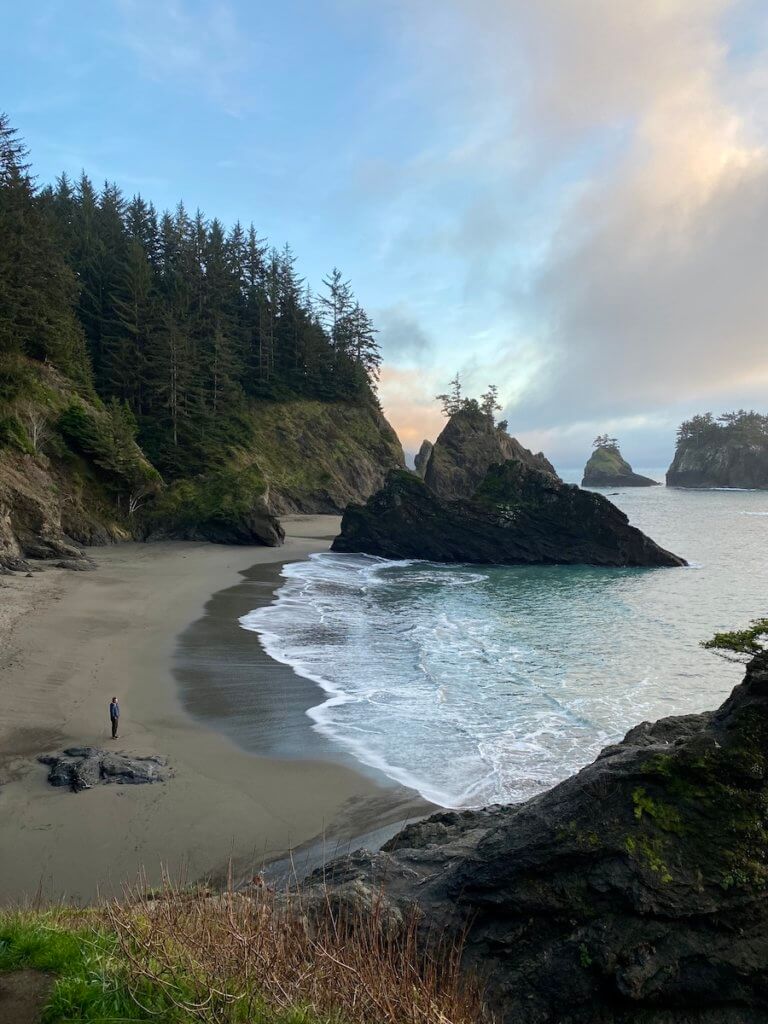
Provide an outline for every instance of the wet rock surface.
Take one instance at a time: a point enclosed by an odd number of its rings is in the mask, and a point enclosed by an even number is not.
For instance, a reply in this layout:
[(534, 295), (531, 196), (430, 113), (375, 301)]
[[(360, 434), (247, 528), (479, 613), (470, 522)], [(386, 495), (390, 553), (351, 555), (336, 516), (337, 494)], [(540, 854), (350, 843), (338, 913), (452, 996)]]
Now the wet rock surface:
[(394, 916), (416, 903), (424, 914), (424, 929), (465, 936), (464, 963), (487, 977), (489, 999), (501, 1024), (758, 1024), (768, 1021), (768, 653), (754, 658), (743, 681), (717, 712), (642, 723), (575, 776), (522, 804), (478, 810), (444, 812), (404, 829), (377, 853), (360, 851), (309, 876), (310, 898), (363, 906), (377, 892), (384, 901), (383, 915)]
[(70, 788), (75, 793), (99, 784), (148, 784), (166, 781), (172, 774), (165, 758), (157, 756), (138, 756), (91, 747), (68, 747), (61, 753), (41, 755), (38, 759), (40, 763), (49, 766), (48, 781), (53, 786)]

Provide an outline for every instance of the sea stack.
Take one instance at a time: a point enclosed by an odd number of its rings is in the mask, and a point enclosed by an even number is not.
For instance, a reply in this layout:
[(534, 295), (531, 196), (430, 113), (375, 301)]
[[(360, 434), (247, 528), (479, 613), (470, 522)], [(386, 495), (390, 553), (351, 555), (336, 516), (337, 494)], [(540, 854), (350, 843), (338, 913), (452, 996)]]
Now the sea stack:
[(667, 486), (688, 488), (731, 488), (768, 489), (768, 415), (743, 411), (725, 414), (715, 419), (711, 413), (695, 416), (679, 427), (675, 456), (666, 474)]
[(643, 487), (659, 485), (657, 481), (634, 472), (631, 466), (622, 456), (617, 442), (613, 439), (607, 439), (606, 443), (597, 443), (585, 467), (582, 483), (582, 487)]
[(471, 406), (453, 414), (438, 437), (431, 452), (424, 475), (425, 484), (439, 497), (448, 500), (471, 497), (480, 485), (490, 467), (512, 459), (543, 473), (555, 480), (559, 478), (553, 466), (542, 453), (534, 454), (509, 435), (503, 425), (494, 424), (493, 417)]
[(423, 479), (426, 472), (427, 465), (429, 461), (433, 448), (433, 443), (426, 439), (422, 443), (419, 450), (415, 456), (414, 463), (416, 474)]
[(485, 564), (585, 564), (608, 567), (638, 567), (683, 566), (686, 561), (661, 547), (629, 523), (626, 515), (602, 495), (567, 484), (512, 458), (489, 469), (475, 495), (469, 499), (443, 500), (412, 472), (392, 471), (384, 487), (363, 506), (350, 505), (343, 516), (340, 535), (332, 543), (333, 552), (359, 552), (385, 558)]
[(504, 424), (494, 425), (493, 416), (469, 405), (453, 414), (433, 446), (423, 481), (414, 472), (391, 471), (383, 487), (363, 505), (348, 505), (342, 520), (340, 535), (333, 542), (332, 551), (364, 553), (385, 558), (485, 564), (585, 564), (610, 567), (650, 567), (686, 565), (685, 561), (657, 544), (629, 523), (626, 515), (603, 496), (563, 483), (543, 453), (534, 454), (507, 433)]

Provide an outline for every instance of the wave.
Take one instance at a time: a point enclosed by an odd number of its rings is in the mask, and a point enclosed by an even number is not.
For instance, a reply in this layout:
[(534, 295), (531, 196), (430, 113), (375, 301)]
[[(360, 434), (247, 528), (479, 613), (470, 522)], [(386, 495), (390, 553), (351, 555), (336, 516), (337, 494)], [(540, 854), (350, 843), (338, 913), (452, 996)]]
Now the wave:
[(634, 675), (612, 693), (595, 691), (583, 669), (595, 656), (587, 647), (580, 653), (578, 672), (571, 672), (562, 652), (563, 637), (579, 631), (583, 617), (606, 620), (605, 611), (624, 614), (616, 597), (626, 585), (627, 573), (595, 570), (467, 567), (324, 553), (283, 568), (283, 583), (273, 603), (241, 617), (242, 627), (255, 632), (268, 655), (320, 686), (326, 698), (307, 712), (314, 728), (359, 760), (443, 807), (456, 807), (524, 799), (577, 769), (634, 722), (649, 703), (644, 696), (651, 677)]

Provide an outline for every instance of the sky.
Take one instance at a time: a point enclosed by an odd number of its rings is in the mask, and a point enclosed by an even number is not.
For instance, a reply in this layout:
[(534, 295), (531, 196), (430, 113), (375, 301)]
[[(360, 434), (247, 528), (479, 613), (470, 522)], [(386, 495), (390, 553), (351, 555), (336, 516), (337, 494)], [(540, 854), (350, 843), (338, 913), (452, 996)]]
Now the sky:
[(697, 412), (768, 406), (768, 4), (761, 0), (284, 0), (40, 0), (6, 5), (0, 37), (0, 104), (26, 139), (41, 184), (63, 172), (117, 182), (129, 195), (138, 191), (161, 208), (183, 203), (229, 223), (250, 221), (278, 247), (290, 241), (301, 273), (314, 287), (337, 264), (377, 323), (384, 359), (380, 398), (407, 451), (436, 436), (444, 422), (434, 397), (458, 371), (469, 397), (497, 383), (511, 433), (564, 468), (583, 465), (595, 434), (610, 432), (636, 468), (664, 467), (671, 459), (679, 421)]

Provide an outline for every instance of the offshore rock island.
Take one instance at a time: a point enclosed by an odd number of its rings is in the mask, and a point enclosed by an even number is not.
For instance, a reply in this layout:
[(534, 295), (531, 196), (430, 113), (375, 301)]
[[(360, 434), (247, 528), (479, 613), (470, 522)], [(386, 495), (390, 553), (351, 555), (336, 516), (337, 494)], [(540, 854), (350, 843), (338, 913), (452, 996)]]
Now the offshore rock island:
[(481, 413), (459, 411), (453, 415), (433, 447), (423, 482), (417, 475), (403, 471), (390, 473), (385, 486), (361, 506), (350, 506), (343, 516), (341, 530), (331, 549), (338, 552), (360, 552), (391, 559), (413, 558), (442, 562), (514, 564), (588, 564), (602, 566), (685, 566), (685, 560), (663, 549), (628, 522), (627, 516), (602, 496), (563, 483), (543, 455), (533, 455)]
[(631, 466), (622, 456), (616, 439), (601, 437), (595, 440), (595, 447), (585, 467), (581, 487), (644, 487), (658, 485), (657, 481), (634, 472)]
[(735, 413), (726, 413), (716, 419), (711, 413), (696, 416), (682, 424), (678, 431), (676, 452), (666, 475), (667, 486), (694, 488), (731, 488), (768, 489), (768, 416), (752, 411), (741, 410)]

